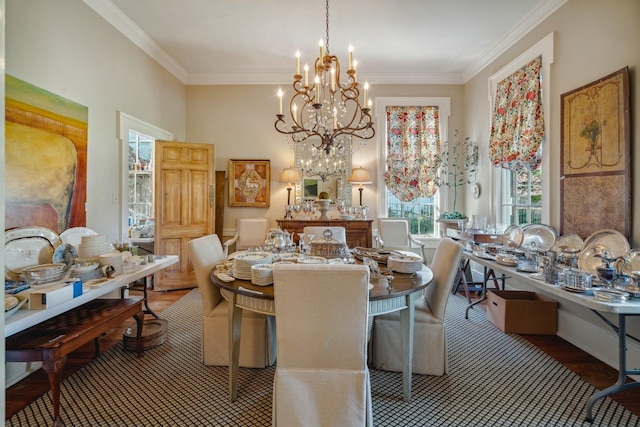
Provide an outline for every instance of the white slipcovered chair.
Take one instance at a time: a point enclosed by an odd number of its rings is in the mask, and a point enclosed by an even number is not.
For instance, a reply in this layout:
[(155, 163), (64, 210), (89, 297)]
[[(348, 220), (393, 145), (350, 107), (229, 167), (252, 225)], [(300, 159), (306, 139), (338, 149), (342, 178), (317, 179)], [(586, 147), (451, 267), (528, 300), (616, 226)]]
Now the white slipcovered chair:
[(378, 232), (376, 240), (379, 248), (398, 250), (404, 252), (416, 253), (410, 249), (415, 248), (420, 249), (420, 255), (425, 263), (427, 263), (424, 244), (416, 239), (410, 232), (408, 219), (402, 218), (378, 218)]
[(244, 250), (250, 247), (257, 246), (262, 246), (267, 238), (269, 230), (269, 218), (237, 218), (236, 232), (235, 235), (230, 239), (224, 242), (224, 256), (227, 257), (230, 245), (235, 244), (235, 250), (237, 251)]
[[(187, 244), (197, 283), (201, 294), (203, 306), (203, 318), (201, 342), (202, 352), (202, 362), (206, 365), (228, 366), (229, 360), (229, 348), (228, 303), (222, 296), (218, 287), (211, 282), (210, 273), (216, 264), (224, 259), (222, 246), (217, 235), (213, 234), (191, 240)], [(240, 350), (239, 367), (263, 368), (274, 363), (276, 354), (275, 329), (275, 319), (271, 316), (246, 311), (243, 315), (242, 327), (241, 331), (242, 337)]]
[[(415, 305), (413, 366), (413, 373), (431, 375), (443, 375), (448, 373), (448, 367), (447, 344), (445, 330), (445, 312), (452, 282), (457, 274), (463, 249), (462, 245), (449, 238), (442, 238), (436, 248), (431, 267), (433, 274), (433, 281), (426, 288), (423, 296), (417, 299)], [(402, 370), (401, 338), (399, 312), (391, 313), (375, 317), (373, 331), (373, 364), (376, 369), (398, 372)]]
[(307, 226), (302, 230), (305, 235), (305, 243), (308, 244), (310, 243), (309, 236), (314, 235), (316, 239), (324, 238), (323, 234), (325, 230), (330, 230), (332, 233), (332, 238), (333, 238), (341, 242), (346, 243), (346, 232), (345, 227), (337, 226)]
[(274, 267), (275, 304), (278, 322), (277, 337), (278, 352), (273, 395), (273, 426), (357, 426), (372, 425), (371, 401), (369, 373), (366, 361), (369, 269), (362, 265), (321, 265), (279, 264)]

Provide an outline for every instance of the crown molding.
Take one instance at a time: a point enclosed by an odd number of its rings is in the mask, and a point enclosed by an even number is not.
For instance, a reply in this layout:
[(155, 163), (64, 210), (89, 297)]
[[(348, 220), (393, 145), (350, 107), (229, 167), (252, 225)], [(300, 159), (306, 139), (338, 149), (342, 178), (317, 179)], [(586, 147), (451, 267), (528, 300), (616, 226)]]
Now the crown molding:
[[(194, 74), (190, 74), (186, 84), (191, 85), (216, 85), (283, 84), (290, 84), (292, 77), (290, 72), (257, 73), (253, 72), (244, 73), (238, 72), (218, 73)], [(382, 73), (368, 72), (361, 78), (372, 84), (432, 84), (437, 85), (462, 84), (462, 75), (459, 73), (396, 73), (390, 72)]]
[(466, 83), (517, 42), (558, 9), (565, 4), (568, 0), (547, 0), (538, 4), (536, 8), (513, 26), (506, 36), (487, 50), (480, 59), (462, 71), (462, 84)]
[(141, 49), (184, 84), (187, 84), (188, 78), (188, 74), (186, 70), (180, 66), (177, 62), (137, 25), (109, 0), (83, 0), (84, 2), (137, 46)]

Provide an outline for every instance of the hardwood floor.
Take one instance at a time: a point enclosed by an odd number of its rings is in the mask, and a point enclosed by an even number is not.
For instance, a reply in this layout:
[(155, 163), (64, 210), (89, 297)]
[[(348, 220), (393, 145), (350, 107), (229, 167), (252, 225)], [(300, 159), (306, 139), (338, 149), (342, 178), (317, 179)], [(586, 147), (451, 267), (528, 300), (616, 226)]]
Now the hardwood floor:
[[(603, 389), (614, 383), (617, 379), (617, 371), (557, 336), (524, 335), (523, 337), (590, 383), (599, 389)], [(49, 390), (49, 384), (46, 374), (39, 370), (6, 390), (6, 410), (5, 419), (10, 417)], [(149, 305), (157, 314), (186, 294), (190, 290), (176, 290), (167, 292), (159, 292), (149, 291)], [(69, 356), (65, 368), (65, 377), (69, 376), (93, 359), (93, 343), (90, 343)], [(611, 397), (640, 417), (640, 388), (620, 393)], [(110, 333), (100, 339), (100, 349), (102, 353), (121, 340), (124, 329), (134, 323), (132, 319), (118, 328), (114, 328)], [(481, 303), (478, 307), (484, 308)]]

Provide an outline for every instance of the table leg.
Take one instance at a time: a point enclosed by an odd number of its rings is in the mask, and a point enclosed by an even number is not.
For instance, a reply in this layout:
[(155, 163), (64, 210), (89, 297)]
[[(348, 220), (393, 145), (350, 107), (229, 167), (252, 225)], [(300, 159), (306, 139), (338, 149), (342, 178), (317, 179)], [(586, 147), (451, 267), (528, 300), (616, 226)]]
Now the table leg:
[(66, 362), (66, 355), (56, 360), (43, 360), (43, 369), (48, 376), (50, 384), (53, 403), (54, 417), (54, 426), (63, 426), (64, 424), (60, 417), (60, 387), (62, 376), (62, 372)]
[(137, 354), (137, 358), (142, 357), (143, 353), (143, 326), (144, 322), (143, 320), (144, 316), (144, 312), (142, 312), (133, 316), (136, 321), (137, 327), (136, 344)]
[(242, 322), (242, 310), (236, 306), (237, 294), (231, 293), (228, 303), (229, 311), (229, 383), (230, 399), (232, 403), (237, 400), (237, 383), (239, 360), (241, 326)]
[[(476, 305), (480, 303), (485, 300), (486, 300), (487, 296), (487, 284), (489, 277), (489, 275), (488, 270), (486, 266), (484, 266), (484, 271), (482, 284), (481, 297), (477, 300), (468, 305), (465, 311), (465, 319), (468, 319), (468, 314), (470, 309), (471, 309)], [(494, 270), (490, 270), (491, 272)]]
[(403, 388), (404, 400), (408, 402), (411, 400), (412, 376), (413, 343), (414, 331), (414, 326), (415, 308), (414, 304), (415, 298), (411, 294), (406, 296), (406, 300), (407, 308), (400, 311), (401, 346), (402, 347), (403, 363)]
[(596, 401), (609, 395), (640, 386), (640, 383), (636, 382), (627, 383), (627, 373), (638, 374), (638, 370), (628, 371), (626, 361), (626, 314), (618, 314), (618, 326), (617, 330), (618, 334), (619, 365), (618, 369), (619, 373), (616, 383), (611, 386), (592, 395), (588, 400), (585, 407), (585, 417), (587, 422), (593, 422), (592, 410)]

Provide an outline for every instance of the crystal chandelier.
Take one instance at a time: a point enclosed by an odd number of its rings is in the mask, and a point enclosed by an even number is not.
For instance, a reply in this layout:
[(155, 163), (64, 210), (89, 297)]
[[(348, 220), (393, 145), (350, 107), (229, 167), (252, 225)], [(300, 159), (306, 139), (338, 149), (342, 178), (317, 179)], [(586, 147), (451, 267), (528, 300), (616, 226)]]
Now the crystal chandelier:
[(344, 138), (356, 137), (364, 140), (373, 138), (375, 134), (371, 114), (371, 101), (368, 97), (368, 83), (365, 81), (361, 107), (359, 84), (357, 80), (356, 63), (352, 56), (352, 48), (349, 47), (349, 61), (345, 84), (341, 82), (340, 65), (338, 58), (330, 53), (329, 46), (329, 1), (326, 0), (326, 51), (323, 51), (323, 39), (319, 44), (319, 56), (315, 61), (313, 81), (309, 84), (309, 65), (304, 65), (304, 78), (300, 71), (300, 53), (296, 52), (296, 70), (293, 83), (294, 94), (289, 103), (289, 112), (292, 125), (286, 125), (282, 104), (283, 91), (279, 90), (279, 111), (275, 125), (277, 131), (290, 136), (295, 144), (304, 141), (311, 137), (317, 136), (321, 140), (312, 142), (314, 147), (330, 156), (332, 148), (339, 146)]
[(333, 145), (327, 150), (314, 146), (311, 147), (311, 158), (301, 160), (298, 167), (304, 176), (318, 176), (324, 183), (329, 176), (341, 176), (346, 172), (344, 147), (341, 143), (337, 145)]

